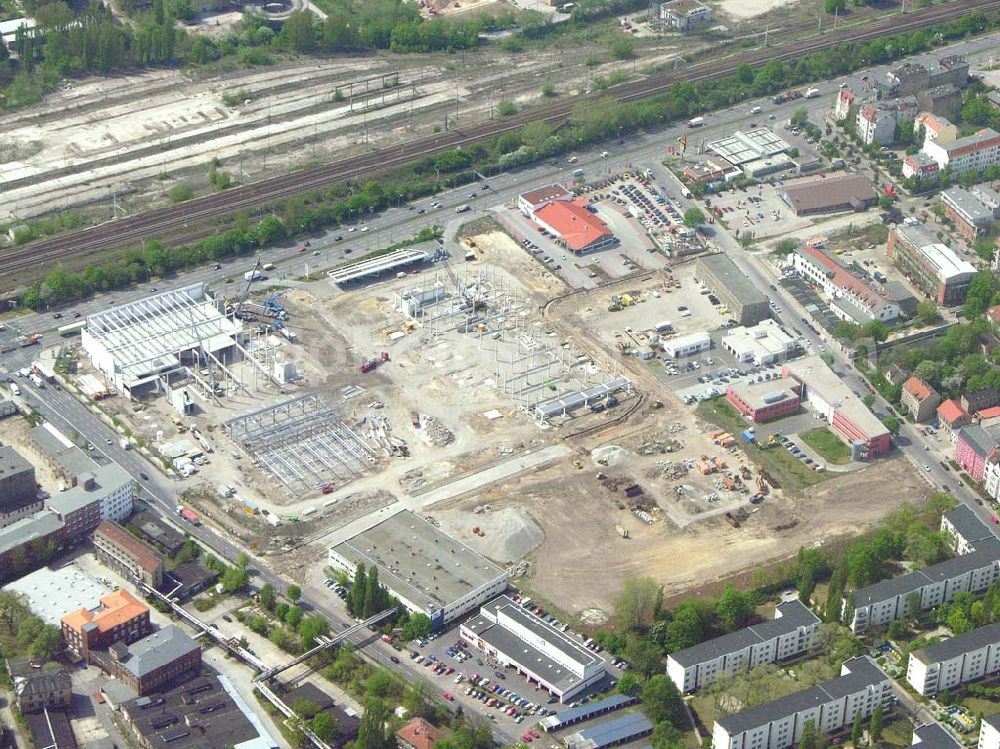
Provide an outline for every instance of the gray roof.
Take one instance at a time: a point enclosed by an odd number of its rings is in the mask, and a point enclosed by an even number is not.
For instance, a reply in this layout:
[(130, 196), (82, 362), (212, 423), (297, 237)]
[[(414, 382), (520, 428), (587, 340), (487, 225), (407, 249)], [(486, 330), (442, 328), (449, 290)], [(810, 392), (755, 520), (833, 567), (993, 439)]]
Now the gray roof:
[[(49, 498), (46, 503), (48, 507), (63, 514), (71, 513), (96, 502), (119, 490), (122, 486), (133, 481), (132, 477), (118, 465), (113, 463), (98, 467), (93, 471), (78, 475), (79, 483), (63, 492), (59, 492)], [(92, 477), (93, 483), (90, 488), (85, 488), (85, 482)]]
[(604, 747), (615, 746), (646, 735), (652, 732), (652, 723), (640, 712), (631, 713), (591, 726), (566, 737), (565, 742), (570, 749), (600, 749)]
[(746, 306), (759, 303), (768, 304), (768, 298), (735, 264), (728, 256), (719, 253), (700, 257), (698, 263), (714, 276), (715, 280), (723, 285)]
[(123, 662), (126, 669), (137, 677), (145, 676), (171, 663), (186, 654), (199, 649), (199, 645), (194, 640), (175, 625), (169, 625), (127, 647), (128, 655)]
[(56, 514), (48, 510), (42, 510), (20, 520), (0, 530), (0, 554), (38, 538), (45, 537), (58, 531), (63, 524)]
[(614, 694), (608, 697), (601, 699), (545, 717), (539, 722), (549, 731), (557, 730), (565, 724), (579, 722), (590, 717), (620, 709), (634, 704), (638, 701), (638, 697), (622, 694)]
[(751, 646), (795, 631), (799, 628), (819, 623), (819, 618), (800, 601), (794, 600), (777, 605), (775, 619), (736, 631), (670, 654), (671, 658), (686, 668), (732, 653), (737, 652)]
[(16, 676), (13, 680), (14, 690), (19, 698), (29, 698), (37, 696), (44, 696), (50, 693), (57, 693), (71, 688), (71, 679), (65, 668), (61, 668), (54, 670), (44, 670), (40, 669), (26, 676)]
[(22, 471), (33, 470), (33, 466), (11, 446), (4, 445), (0, 447), (0, 475), (8, 473), (18, 473)]
[(1000, 731), (1000, 712), (988, 716), (983, 719), (983, 722), (987, 723), (994, 728)]
[(918, 591), (924, 586), (934, 581), (948, 580), (973, 570), (982, 569), (1000, 560), (1000, 539), (993, 538), (984, 539), (978, 542), (974, 551), (904, 575), (879, 582), (854, 592), (854, 604), (856, 608), (862, 607)]
[(913, 730), (914, 739), (919, 738), (919, 742), (915, 741), (922, 749), (960, 749), (961, 744), (938, 723), (931, 723), (926, 725), (918, 727)]
[(412, 512), (403, 511), (335, 546), (332, 551), (353, 566), (359, 563), (378, 565), (379, 581), (396, 595), (429, 612), (443, 608), (474, 590), (505, 576), (503, 570), (468, 547), (445, 534)]
[(826, 178), (817, 178), (791, 185), (786, 185), (783, 193), (787, 202), (795, 212), (835, 210), (845, 205), (858, 203), (862, 204), (875, 202), (876, 196), (869, 179), (862, 174), (856, 173), (848, 173)]
[(990, 451), (996, 447), (998, 443), (997, 436), (998, 430), (995, 428), (984, 428), (977, 424), (973, 424), (959, 428), (956, 432), (960, 439), (970, 446), (980, 457), (986, 457)]
[(926, 664), (946, 661), (977, 649), (993, 644), (1000, 643), (1000, 623), (994, 623), (963, 633), (913, 652), (911, 656)]
[[(994, 216), (993, 210), (980, 199), (976, 194), (965, 188), (957, 186), (944, 191), (941, 195), (942, 200), (957, 210), (968, 220), (973, 222), (993, 220)], [(954, 143), (947, 148), (954, 148)]]
[(954, 508), (944, 513), (943, 518), (947, 520), (959, 535), (967, 542), (973, 542), (994, 537), (994, 533), (986, 523), (967, 505), (960, 504)]
[(46, 428), (45, 424), (30, 429), (28, 433), (29, 437), (47, 457), (56, 463), (69, 475), (76, 475), (97, 470), (98, 464), (82, 450), (74, 445), (68, 446), (62, 442)]
[(807, 709), (828, 703), (887, 680), (888, 678), (869, 656), (860, 656), (844, 662), (843, 667), (846, 673), (813, 687), (786, 696), (775, 701), (728, 716), (721, 718), (716, 721), (732, 736)]

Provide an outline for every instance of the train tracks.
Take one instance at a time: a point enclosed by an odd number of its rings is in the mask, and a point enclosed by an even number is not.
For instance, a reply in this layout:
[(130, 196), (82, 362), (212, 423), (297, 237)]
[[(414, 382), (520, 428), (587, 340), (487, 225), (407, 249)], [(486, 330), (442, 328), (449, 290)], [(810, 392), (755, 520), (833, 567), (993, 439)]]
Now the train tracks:
[(772, 59), (787, 61), (845, 42), (866, 40), (887, 34), (910, 31), (976, 11), (1000, 9), (1000, 0), (959, 0), (948, 4), (884, 18), (861, 27), (851, 27), (833, 31), (816, 38), (775, 44), (769, 47), (687, 67), (683, 70), (662, 74), (618, 86), (613, 89), (525, 111), (514, 116), (411, 141), (400, 146), (349, 157), (337, 162), (267, 179), (220, 193), (196, 198), (179, 205), (162, 208), (14, 248), (0, 254), (0, 275), (9, 276), (34, 268), (63, 266), (75, 270), (88, 264), (88, 255), (140, 243), (154, 237), (168, 235), (178, 244), (207, 236), (214, 230), (206, 222), (346, 180), (370, 177), (437, 151), (476, 143), (536, 121), (562, 123), (582, 100), (612, 96), (625, 103), (666, 93), (678, 81), (696, 82), (734, 73), (740, 64), (757, 65)]

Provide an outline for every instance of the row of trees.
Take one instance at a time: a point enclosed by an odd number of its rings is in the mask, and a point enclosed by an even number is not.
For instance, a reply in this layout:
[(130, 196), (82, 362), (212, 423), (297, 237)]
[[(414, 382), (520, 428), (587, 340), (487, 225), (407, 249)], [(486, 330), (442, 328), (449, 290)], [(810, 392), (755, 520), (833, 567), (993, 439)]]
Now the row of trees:
[(0, 657), (12, 657), (16, 655), (26, 655), (34, 659), (45, 661), (52, 660), (62, 651), (64, 646), (61, 630), (57, 626), (46, 624), (38, 617), (32, 614), (25, 597), (21, 594), (13, 591), (0, 591), (0, 622), (12, 646), (8, 652), (0, 652)]

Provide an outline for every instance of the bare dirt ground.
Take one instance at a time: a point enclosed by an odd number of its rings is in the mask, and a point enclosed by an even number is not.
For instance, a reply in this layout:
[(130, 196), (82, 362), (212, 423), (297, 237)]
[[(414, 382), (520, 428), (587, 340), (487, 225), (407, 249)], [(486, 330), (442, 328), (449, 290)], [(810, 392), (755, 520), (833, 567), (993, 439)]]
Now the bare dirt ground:
[[(798, 549), (864, 531), (901, 503), (926, 497), (926, 487), (905, 459), (893, 459), (812, 488), (796, 501), (771, 497), (736, 530), (720, 518), (689, 526), (683, 532), (662, 522), (647, 526), (626, 510), (617, 510), (591, 470), (575, 470), (565, 463), (456, 505), (450, 513), (458, 520), (449, 520), (441, 510), (435, 514), (445, 527), (456, 526), (460, 539), (483, 552), (489, 551), (464, 526), (474, 522), (491, 531), (481, 515), (472, 513), (474, 507), (489, 503), (495, 515), (511, 507), (525, 512), (545, 534), (544, 544), (528, 556), (532, 570), (524, 585), (569, 614), (611, 612), (623, 579), (635, 576), (650, 576), (663, 584), (667, 596), (795, 554)], [(870, 500), (875, 487), (893, 487), (891, 492), (880, 493), (878, 503)], [(624, 541), (615, 530), (617, 524), (628, 530), (630, 538)]]
[(797, 4), (798, 0), (720, 0), (717, 6), (722, 13), (737, 20), (743, 20), (760, 16), (775, 9)]

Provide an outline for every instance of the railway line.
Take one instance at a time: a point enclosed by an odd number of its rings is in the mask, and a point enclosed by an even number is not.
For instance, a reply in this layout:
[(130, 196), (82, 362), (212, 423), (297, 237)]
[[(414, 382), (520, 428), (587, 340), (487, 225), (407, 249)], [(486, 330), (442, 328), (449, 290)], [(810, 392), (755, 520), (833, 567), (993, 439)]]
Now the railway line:
[(525, 111), (501, 121), (491, 121), (423, 138), (395, 147), (352, 156), (337, 162), (256, 182), (245, 186), (199, 198), (10, 249), (0, 255), (0, 275), (10, 275), (40, 265), (60, 265), (71, 270), (86, 266), (88, 254), (138, 244), (142, 240), (170, 234), (173, 243), (181, 243), (207, 236), (215, 230), (205, 222), (345, 180), (370, 177), (437, 151), (476, 143), (536, 121), (564, 122), (579, 102), (611, 95), (624, 103), (663, 94), (679, 81), (697, 82), (734, 73), (740, 64), (757, 65), (772, 59), (787, 61), (843, 42), (862, 41), (890, 33), (910, 31), (972, 12), (1000, 9), (1000, 0), (957, 0), (948, 4), (884, 18), (862, 27), (851, 27), (827, 33), (817, 38), (787, 42), (631, 82), (607, 90)]

